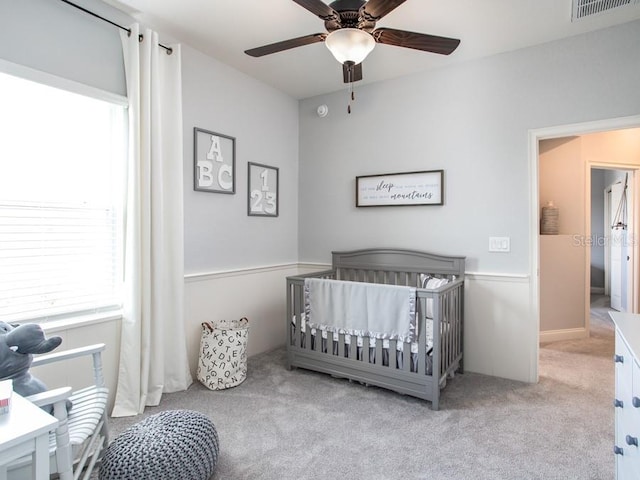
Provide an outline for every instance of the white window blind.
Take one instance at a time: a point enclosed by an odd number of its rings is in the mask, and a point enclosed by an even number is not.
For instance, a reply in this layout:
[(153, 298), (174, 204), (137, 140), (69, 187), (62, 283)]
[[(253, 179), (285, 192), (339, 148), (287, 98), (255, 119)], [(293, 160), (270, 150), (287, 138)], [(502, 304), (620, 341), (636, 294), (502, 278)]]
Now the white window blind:
[(40, 203), (14, 203), (6, 202), (0, 205), (0, 263), (4, 278), (0, 283), (0, 303), (5, 321), (15, 321), (105, 309), (119, 304), (117, 241), (117, 215), (113, 208), (89, 208), (84, 206)]
[(122, 254), (122, 207), (126, 126), (123, 106), (114, 104), (0, 73), (0, 173), (0, 320), (11, 322), (56, 319), (116, 309), (121, 306)]

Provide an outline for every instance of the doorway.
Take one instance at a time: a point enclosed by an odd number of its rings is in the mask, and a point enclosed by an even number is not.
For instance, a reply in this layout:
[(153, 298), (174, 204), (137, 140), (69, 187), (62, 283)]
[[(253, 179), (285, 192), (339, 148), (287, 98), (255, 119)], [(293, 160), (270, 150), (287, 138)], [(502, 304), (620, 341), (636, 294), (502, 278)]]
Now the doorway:
[[(640, 114), (636, 116), (605, 120), (580, 124), (567, 125), (534, 130), (529, 132), (530, 184), (530, 249), (531, 266), (530, 277), (531, 308), (533, 320), (537, 335), (532, 341), (531, 357), (532, 377), (537, 379), (538, 373), (540, 330), (540, 246), (539, 225), (541, 201), (539, 189), (540, 176), (539, 163), (540, 141), (543, 140), (608, 132), (623, 131), (640, 128)], [(609, 168), (630, 167), (629, 163), (617, 164), (615, 162), (607, 163), (606, 158), (598, 155), (585, 161), (585, 173), (589, 172), (590, 166), (601, 166), (600, 161)], [(637, 242), (632, 242), (633, 255), (633, 285), (639, 285), (638, 272), (638, 247)], [(584, 307), (584, 318), (588, 319), (590, 293), (589, 282), (584, 281), (585, 298)], [(631, 293), (632, 311), (638, 312), (638, 288), (633, 288)], [(583, 175), (585, 191), (590, 191), (590, 175)], [(632, 188), (638, 192), (638, 184), (640, 175), (634, 175)], [(586, 218), (587, 226), (585, 233), (590, 233), (590, 219)], [(634, 216), (638, 216), (638, 208), (635, 208)], [(633, 203), (639, 203), (637, 197)], [(640, 169), (640, 161), (637, 161), (638, 166)]]

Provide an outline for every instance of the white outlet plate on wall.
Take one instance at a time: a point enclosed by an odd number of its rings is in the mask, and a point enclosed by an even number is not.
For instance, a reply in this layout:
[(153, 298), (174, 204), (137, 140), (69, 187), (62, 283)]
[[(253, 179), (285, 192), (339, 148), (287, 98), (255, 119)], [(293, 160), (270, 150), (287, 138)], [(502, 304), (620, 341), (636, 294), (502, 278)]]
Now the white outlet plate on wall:
[(489, 237), (489, 252), (510, 252), (510, 237)]

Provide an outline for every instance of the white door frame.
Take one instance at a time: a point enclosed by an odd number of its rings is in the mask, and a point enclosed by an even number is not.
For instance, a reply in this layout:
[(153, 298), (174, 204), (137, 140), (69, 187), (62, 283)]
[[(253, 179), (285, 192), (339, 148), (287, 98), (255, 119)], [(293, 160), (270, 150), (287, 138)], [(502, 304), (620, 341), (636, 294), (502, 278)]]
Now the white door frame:
[[(530, 176), (529, 199), (530, 277), (530, 300), (532, 325), (531, 331), (531, 356), (530, 363), (531, 367), (530, 378), (538, 380), (539, 346), (540, 311), (540, 281), (539, 276), (540, 264), (539, 219), (539, 142), (542, 140), (607, 131), (640, 127), (640, 114), (635, 116), (623, 117), (576, 124), (563, 125), (530, 130), (528, 135), (529, 163)], [(635, 284), (638, 285), (639, 268), (635, 268)], [(637, 301), (634, 301), (633, 312), (638, 310)], [(590, 175), (587, 175), (587, 180), (590, 185)], [(636, 264), (638, 261), (638, 255), (636, 255)], [(634, 191), (640, 191), (637, 187)], [(635, 214), (638, 215), (638, 207)], [(532, 333), (535, 326), (535, 334)], [(585, 288), (590, 288), (587, 284)]]
[[(605, 286), (605, 295), (610, 295), (610, 254), (611, 256), (610, 247), (610, 241), (605, 242), (604, 250)], [(611, 198), (611, 186), (607, 186), (604, 191), (604, 214), (605, 236), (606, 240), (608, 237), (606, 234), (607, 229), (611, 224), (610, 208)]]

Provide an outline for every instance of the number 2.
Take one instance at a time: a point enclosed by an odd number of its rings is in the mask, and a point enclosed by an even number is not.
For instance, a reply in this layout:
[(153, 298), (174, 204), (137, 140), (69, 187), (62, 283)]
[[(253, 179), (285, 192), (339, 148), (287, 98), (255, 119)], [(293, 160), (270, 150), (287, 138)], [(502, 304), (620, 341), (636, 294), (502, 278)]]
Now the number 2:
[(262, 204), (262, 199), (263, 195), (261, 191), (257, 190), (253, 190), (252, 192), (251, 190), (251, 198), (253, 201), (251, 207), (252, 212), (256, 212), (261, 213), (264, 211)]

